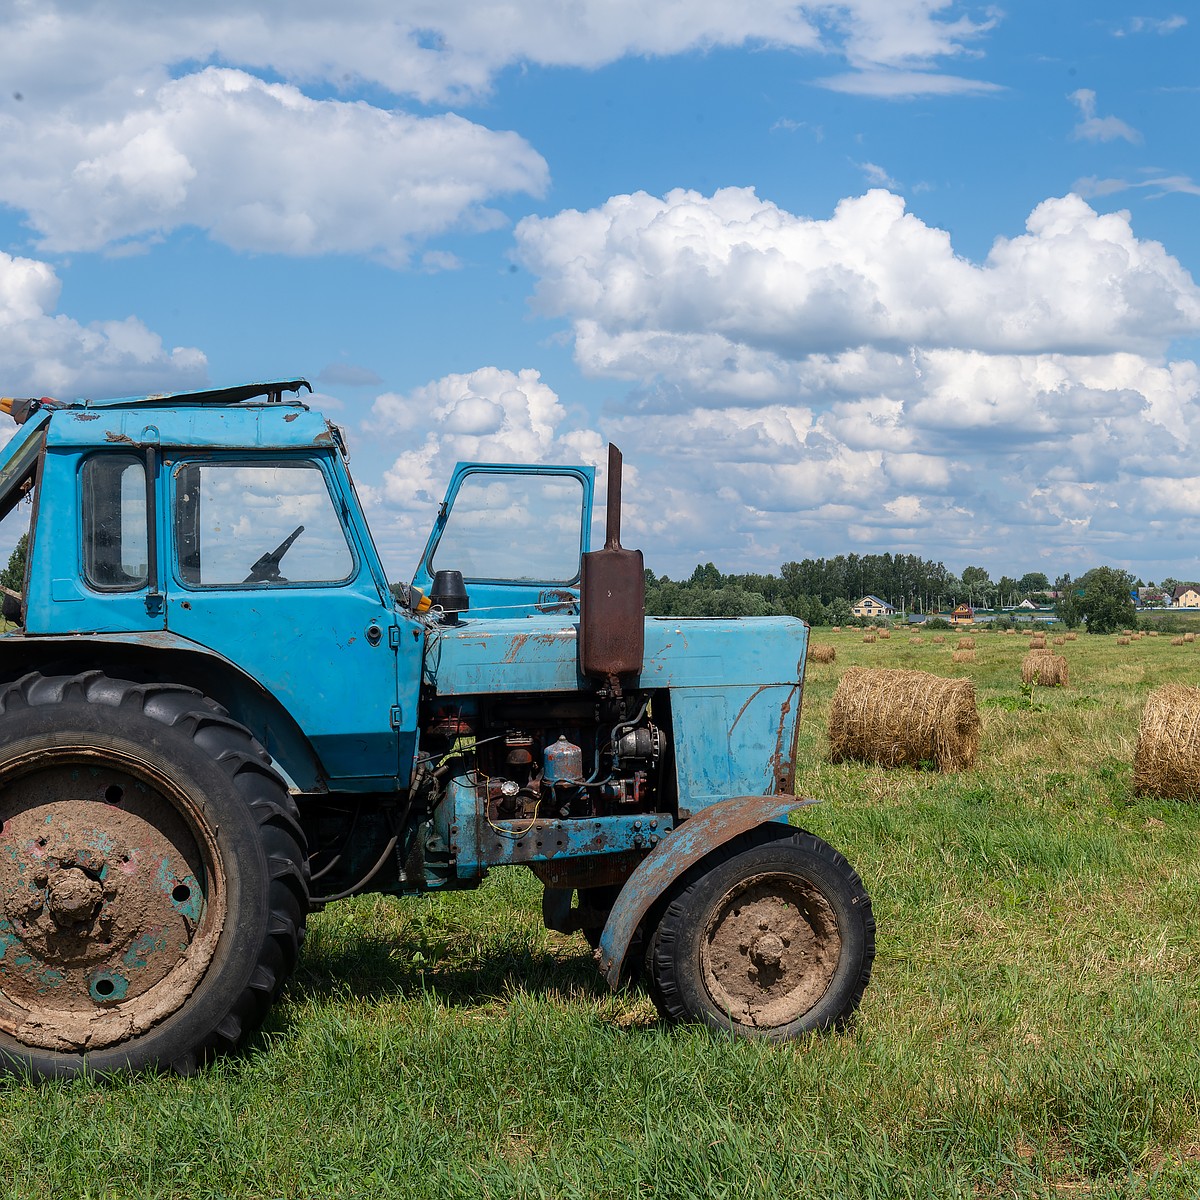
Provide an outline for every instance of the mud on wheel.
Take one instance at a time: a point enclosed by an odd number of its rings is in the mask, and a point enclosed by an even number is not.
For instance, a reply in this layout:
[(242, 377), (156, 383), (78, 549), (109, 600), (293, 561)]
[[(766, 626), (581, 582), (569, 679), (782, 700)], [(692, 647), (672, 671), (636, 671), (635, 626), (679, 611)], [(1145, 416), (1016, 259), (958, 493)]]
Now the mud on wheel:
[(173, 685), (131, 683), (93, 672), (67, 678), (31, 674), (0, 689), (0, 1068), (54, 1077), (82, 1071), (172, 1069), (187, 1073), (200, 1062), (235, 1048), (262, 1020), (297, 958), (308, 900), (304, 841), (292, 802), (261, 746), (219, 706), (191, 689)]
[(875, 926), (870, 901), (858, 875), (839, 853), (815, 836), (798, 829), (780, 837), (777, 830), (759, 830), (728, 845), (719, 859), (694, 873), (671, 901), (649, 938), (646, 967), (648, 989), (664, 1017), (701, 1022), (713, 1028), (778, 1040), (842, 1025), (861, 1001), (874, 957)]

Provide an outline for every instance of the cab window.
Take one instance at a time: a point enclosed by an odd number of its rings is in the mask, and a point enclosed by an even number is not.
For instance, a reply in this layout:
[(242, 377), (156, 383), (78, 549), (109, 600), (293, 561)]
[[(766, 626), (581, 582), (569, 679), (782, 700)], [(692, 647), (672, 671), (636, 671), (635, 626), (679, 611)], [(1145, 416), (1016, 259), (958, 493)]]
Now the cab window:
[(344, 582), (352, 574), (355, 560), (321, 469), (315, 462), (212, 462), (187, 462), (175, 467), (173, 496), (177, 574), (183, 583), (197, 587), (225, 587), (237, 585), (282, 586), (296, 584)]
[(81, 516), (82, 522), (84, 575), (90, 586), (101, 591), (132, 591), (148, 586), (148, 538), (145, 467), (141, 460), (131, 455), (106, 454), (90, 457), (83, 465), (81, 478), (82, 492)]

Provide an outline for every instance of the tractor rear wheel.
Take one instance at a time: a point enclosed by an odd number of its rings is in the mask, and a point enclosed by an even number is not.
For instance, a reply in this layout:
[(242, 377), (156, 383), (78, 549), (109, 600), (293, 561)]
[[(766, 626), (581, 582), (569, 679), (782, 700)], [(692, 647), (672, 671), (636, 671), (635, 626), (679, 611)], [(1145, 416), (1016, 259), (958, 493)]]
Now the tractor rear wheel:
[(847, 860), (825, 842), (802, 830), (784, 836), (751, 834), (730, 843), (719, 860), (696, 873), (668, 905), (649, 940), (647, 959), (650, 992), (663, 1016), (740, 1034), (782, 1040), (842, 1025), (858, 1005), (868, 981), (874, 954), (875, 926), (869, 898), (860, 879)]
[(166, 684), (137, 684), (90, 671), (73, 677), (31, 674), (0, 689), (0, 1068), (43, 1077), (166, 1069), (187, 1073), (214, 1056), (233, 1051), (262, 1021), (297, 959), (308, 903), (307, 862), (295, 807), (263, 748), (217, 704), (190, 688)]

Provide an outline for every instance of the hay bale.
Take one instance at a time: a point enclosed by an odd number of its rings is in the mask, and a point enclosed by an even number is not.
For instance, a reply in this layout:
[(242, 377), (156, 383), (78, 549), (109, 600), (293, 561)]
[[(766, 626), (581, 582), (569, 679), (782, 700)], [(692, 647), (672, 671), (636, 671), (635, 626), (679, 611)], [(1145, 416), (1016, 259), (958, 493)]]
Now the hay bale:
[(1008, 629), (1004, 631), (1004, 635), (1007, 636), (1012, 637), (1016, 636), (1017, 631), (1013, 629)]
[(1176, 646), (1181, 646), (1186, 644), (1184, 636), (1176, 636), (1171, 639), (1171, 645)]
[(957, 664), (960, 663), (974, 663), (976, 659), (975, 649), (965, 648), (963, 649), (955, 649), (952, 653), (952, 662)]
[(909, 645), (924, 645), (924, 640), (919, 637), (909, 637)]
[(1057, 636), (1052, 639), (1052, 644), (1055, 646), (1060, 646), (1065, 644), (1066, 638), (1062, 636)]
[(1185, 643), (1194, 643), (1196, 636), (1194, 632), (1188, 632), (1183, 635)]
[(878, 637), (883, 640), (890, 639), (891, 635), (890, 631), (885, 629), (881, 629), (878, 634)]
[(976, 646), (974, 639), (970, 637), (963, 637), (958, 640), (956, 649), (961, 650), (973, 650)]
[(866, 633), (862, 639), (863, 643), (874, 643), (876, 640), (876, 633)]
[(1140, 721), (1134, 763), (1134, 791), (1139, 795), (1186, 800), (1200, 800), (1200, 688), (1179, 684), (1167, 684), (1150, 693)]
[(1131, 638), (1127, 636), (1119, 636), (1115, 639), (1118, 646), (1126, 646), (1131, 644)]
[(1159, 631), (1155, 630), (1150, 630), (1145, 632), (1145, 636), (1152, 638), (1155, 638), (1159, 636)]
[(964, 678), (948, 679), (924, 671), (852, 668), (843, 674), (830, 707), (829, 730), (832, 762), (859, 760), (888, 767), (909, 766), (931, 763), (944, 772), (966, 769), (972, 765), (978, 748), (980, 726), (973, 681)]
[(831, 633), (841, 633), (842, 629), (840, 625), (836, 625), (831, 628)]
[(1050, 648), (1043, 646), (1039, 647), (1031, 647), (1029, 650), (1029, 655), (1037, 655), (1048, 656), (1053, 654), (1053, 652)]
[(1070, 642), (1076, 641), (1078, 637), (1077, 633), (1073, 632), (1068, 632), (1065, 636), (1066, 640)]
[(1030, 629), (1025, 629), (1021, 631), (1022, 636), (1030, 637), (1034, 632)]
[(809, 661), (820, 663), (831, 663), (835, 661), (836, 657), (836, 650), (833, 646), (825, 645), (819, 645), (809, 644), (805, 658)]
[(1129, 629), (1125, 629), (1121, 631), (1120, 636), (1128, 638), (1133, 636), (1134, 631)]
[(1048, 687), (1067, 686), (1069, 674), (1066, 657), (1048, 651), (1029, 653), (1022, 662), (1022, 683)]
[(946, 639), (943, 635), (935, 635), (932, 639), (932, 643), (938, 645), (944, 644)]
[(1046, 639), (1044, 635), (1039, 635), (1031, 637), (1029, 644), (1030, 649), (1046, 649)]

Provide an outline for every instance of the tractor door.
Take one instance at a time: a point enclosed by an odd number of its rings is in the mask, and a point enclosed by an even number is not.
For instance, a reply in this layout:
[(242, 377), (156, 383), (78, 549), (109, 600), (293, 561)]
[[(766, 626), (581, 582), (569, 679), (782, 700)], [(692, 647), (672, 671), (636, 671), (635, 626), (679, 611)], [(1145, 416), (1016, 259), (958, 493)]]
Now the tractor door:
[(461, 571), (469, 601), (469, 612), (495, 617), (523, 617), (539, 613), (578, 613), (581, 557), (589, 548), (595, 470), (589, 467), (531, 466), (458, 463), (412, 583), (429, 595), (438, 571)]
[[(277, 698), (298, 722), (315, 749), (331, 783), (354, 790), (395, 788), (398, 776), (407, 778), (415, 741), (420, 649), (394, 605), (357, 510), (348, 502), (348, 481), (334, 455), (263, 454), (255, 457), (181, 453), (169, 455), (172, 579), (168, 599), (167, 629), (223, 654)], [(409, 685), (398, 687), (401, 674)]]

